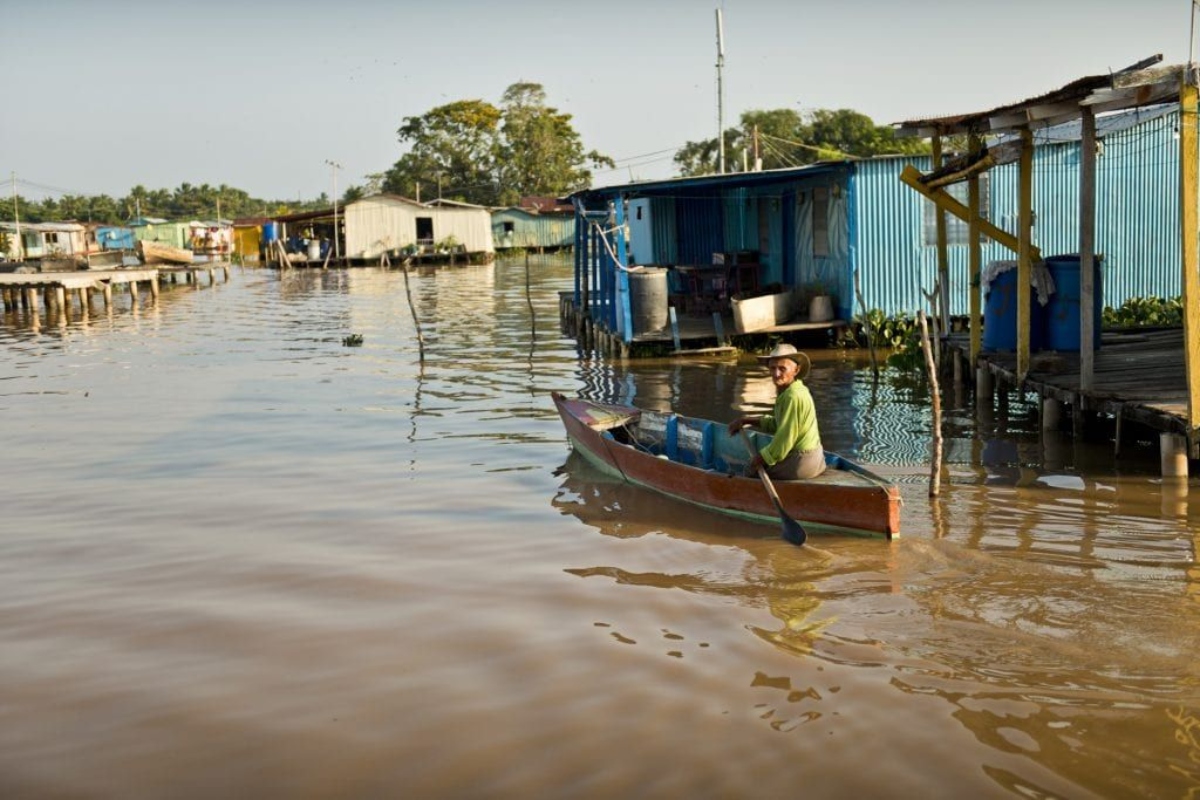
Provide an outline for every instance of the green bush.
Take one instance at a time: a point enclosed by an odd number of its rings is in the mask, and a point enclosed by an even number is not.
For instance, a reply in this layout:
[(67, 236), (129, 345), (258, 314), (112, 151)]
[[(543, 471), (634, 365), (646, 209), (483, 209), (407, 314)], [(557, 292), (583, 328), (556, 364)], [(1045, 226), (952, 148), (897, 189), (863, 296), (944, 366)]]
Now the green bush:
[(839, 343), (842, 347), (865, 347), (873, 345), (877, 349), (893, 351), (887, 357), (888, 365), (905, 370), (923, 368), (924, 358), (921, 348), (918, 321), (906, 312), (888, 317), (879, 309), (870, 309), (864, 314), (855, 315), (850, 327), (845, 329)]
[(1102, 313), (1102, 327), (1168, 327), (1181, 326), (1183, 321), (1182, 296), (1171, 299), (1165, 299), (1155, 296), (1129, 298), (1119, 308), (1105, 307)]

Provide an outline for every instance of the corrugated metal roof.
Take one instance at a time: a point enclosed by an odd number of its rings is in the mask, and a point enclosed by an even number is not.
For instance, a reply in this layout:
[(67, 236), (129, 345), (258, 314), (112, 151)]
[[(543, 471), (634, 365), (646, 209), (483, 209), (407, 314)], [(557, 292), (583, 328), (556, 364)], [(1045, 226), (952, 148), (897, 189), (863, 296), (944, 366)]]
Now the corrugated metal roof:
[(1058, 89), (1017, 102), (966, 114), (907, 120), (893, 125), (901, 135), (931, 136), (937, 134), (994, 132), (999, 130), (1051, 124), (1050, 120), (1081, 114), (1083, 106), (1090, 105), (1098, 111), (1141, 107), (1163, 101), (1177, 92), (1180, 78), (1195, 71), (1191, 64), (1155, 67), (1162, 59), (1161, 54), (1143, 60), (1119, 71), (1079, 78)]
[(629, 195), (649, 195), (676, 192), (681, 189), (704, 188), (720, 188), (731, 189), (787, 181), (793, 179), (808, 178), (845, 169), (853, 161), (845, 160), (832, 162), (820, 162), (802, 167), (737, 173), (729, 173), (630, 183), (590, 189), (574, 193), (569, 197), (600, 199), (620, 194)]
[[(1178, 103), (1166, 103), (1158, 105), (1109, 113), (1096, 118), (1096, 137), (1101, 138), (1107, 135), (1118, 133), (1173, 113), (1178, 109)], [(1033, 135), (1035, 145), (1074, 142), (1082, 139), (1082, 121), (1078, 119), (1035, 131)], [(997, 138), (997, 142), (1011, 141), (1020, 138), (1014, 134), (1004, 134)]]

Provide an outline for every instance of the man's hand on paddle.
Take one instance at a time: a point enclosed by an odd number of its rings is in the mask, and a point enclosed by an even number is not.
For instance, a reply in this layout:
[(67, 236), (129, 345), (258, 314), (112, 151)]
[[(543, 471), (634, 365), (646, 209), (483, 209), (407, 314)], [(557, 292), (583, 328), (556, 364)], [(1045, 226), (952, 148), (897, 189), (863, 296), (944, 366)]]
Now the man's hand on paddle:
[(730, 422), (727, 428), (728, 433), (731, 437), (737, 435), (739, 430), (744, 427), (751, 426), (757, 423), (759, 418), (756, 416), (741, 416)]

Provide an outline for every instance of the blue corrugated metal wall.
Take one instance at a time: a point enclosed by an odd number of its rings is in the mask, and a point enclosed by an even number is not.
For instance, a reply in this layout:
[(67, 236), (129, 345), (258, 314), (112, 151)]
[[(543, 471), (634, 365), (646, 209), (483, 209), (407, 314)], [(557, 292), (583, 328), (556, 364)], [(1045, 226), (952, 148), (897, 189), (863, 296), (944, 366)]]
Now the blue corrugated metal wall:
[(723, 239), (724, 225), (720, 195), (713, 193), (700, 193), (694, 190), (692, 196), (676, 197), (675, 202), (679, 262), (686, 264), (711, 264), (713, 253), (723, 251)]
[(650, 201), (651, 207), (651, 223), (656, 263), (665, 264), (679, 264), (676, 224), (675, 202), (673, 198), (652, 197)]
[[(899, 176), (904, 167), (911, 164), (922, 172), (930, 171), (930, 160), (927, 156), (867, 161), (856, 163), (854, 196), (858, 238), (854, 245), (856, 263), (865, 305), (892, 314), (925, 307), (920, 288), (932, 289), (937, 273), (936, 248), (922, 245), (924, 198), (900, 182)], [(966, 265), (966, 248), (951, 248), (951, 265), (952, 285), (965, 287)]]
[[(1131, 297), (1154, 295), (1173, 297), (1181, 292), (1180, 276), (1177, 111), (1120, 131), (1102, 134), (1103, 150), (1097, 161), (1096, 251), (1103, 254), (1103, 302), (1116, 307)], [(855, 180), (855, 257), (866, 305), (891, 314), (927, 307), (920, 290), (932, 291), (937, 275), (936, 248), (923, 243), (924, 198), (898, 181), (900, 172), (908, 163), (925, 173), (932, 167), (927, 156), (857, 162)], [(1035, 215), (1034, 240), (1044, 256), (1078, 253), (1079, 219), (1079, 141), (1043, 142), (1035, 138), (1033, 203)], [(1017, 220), (1018, 165), (1013, 163), (990, 170), (987, 217), (1002, 228), (1015, 233)], [(968, 246), (952, 245), (948, 247), (952, 314), (967, 314)], [(983, 262), (1015, 258), (1015, 253), (989, 240), (983, 245)]]
[[(492, 212), (493, 239), (497, 248), (519, 247), (524, 248), (549, 247), (568, 247), (573, 245), (575, 222), (574, 216), (532, 214), (519, 209), (500, 209)], [(513, 230), (509, 233), (505, 232), (505, 222), (512, 224)]]
[(1103, 278), (1106, 305), (1118, 306), (1127, 298), (1152, 294), (1172, 298), (1182, 293), (1180, 234), (1179, 144), (1176, 135), (1179, 116), (1177, 111), (1124, 132), (1104, 137), (1104, 153), (1098, 160), (1097, 193), (1097, 247), (1105, 256)]

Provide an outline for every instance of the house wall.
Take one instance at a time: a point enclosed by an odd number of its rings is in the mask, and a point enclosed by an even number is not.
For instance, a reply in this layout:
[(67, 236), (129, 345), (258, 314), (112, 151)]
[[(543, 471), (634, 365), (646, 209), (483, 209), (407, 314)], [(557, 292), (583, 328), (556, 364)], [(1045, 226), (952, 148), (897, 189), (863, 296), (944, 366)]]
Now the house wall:
[[(822, 170), (810, 176), (786, 177), (776, 183), (681, 188), (678, 194), (663, 193), (629, 200), (629, 247), (634, 263), (663, 265), (712, 264), (714, 252), (757, 251), (761, 265), (760, 283), (779, 283), (789, 288), (821, 282), (840, 299), (850, 297), (851, 280), (849, 239), (848, 170)], [(812, 189), (822, 186), (832, 198), (828, 207), (830, 252), (818, 255), (814, 250)], [(736, 184), (736, 176), (730, 176), (730, 184)]]
[(189, 236), (190, 232), (189, 223), (174, 223), (168, 222), (132, 227), (134, 239), (138, 241), (148, 240), (162, 242), (176, 247), (187, 248), (191, 247)]
[(246, 261), (258, 261), (262, 244), (262, 226), (235, 226), (233, 230), (233, 244), (234, 252), (238, 254)]
[[(1171, 298), (1182, 293), (1181, 278), (1179, 173), (1178, 112), (1174, 111), (1124, 130), (1098, 134), (1102, 147), (1096, 162), (1096, 251), (1102, 254), (1103, 304), (1116, 307), (1131, 297), (1154, 295)], [(1045, 256), (1079, 252), (1079, 141), (1037, 146), (1034, 161), (1034, 242)], [(994, 170), (993, 212), (1006, 230), (1016, 231), (1018, 172), (1014, 163)]]
[(397, 250), (416, 243), (415, 218), (419, 210), (423, 215), (427, 210), (386, 198), (367, 198), (347, 205), (344, 209), (345, 243), (347, 255), (352, 258), (377, 258), (387, 251)]
[(494, 253), (495, 249), (492, 235), (491, 214), (485, 209), (433, 208), (434, 226), (434, 243), (453, 237), (460, 245), (464, 245), (467, 252), (478, 253)]
[(102, 250), (115, 250), (132, 249), (135, 245), (135, 239), (132, 229), (125, 227), (98, 227), (96, 231), (97, 242)]
[(490, 212), (484, 209), (427, 208), (389, 197), (374, 197), (356, 201), (344, 208), (346, 253), (350, 258), (378, 259), (385, 251), (399, 250), (417, 243), (417, 217), (426, 217), (433, 220), (433, 244), (452, 237), (469, 252), (494, 253)]
[[(493, 242), (496, 248), (559, 248), (572, 246), (574, 241), (574, 217), (557, 214), (532, 214), (523, 210), (515, 209), (501, 209), (491, 212)], [(511, 223), (512, 231), (506, 234), (505, 223)]]
[[(1179, 152), (1175, 134), (1179, 113), (1172, 112), (1123, 130), (1100, 134), (1103, 149), (1097, 160), (1096, 251), (1103, 255), (1101, 270), (1103, 304), (1116, 307), (1132, 297), (1154, 295), (1173, 298), (1181, 293), (1179, 210)], [(864, 161), (855, 164), (854, 190), (857, 233), (854, 240), (854, 255), (867, 307), (893, 314), (927, 307), (920, 290), (932, 291), (937, 278), (937, 248), (924, 242), (924, 206), (929, 202), (899, 181), (899, 174), (907, 163), (926, 173), (932, 168), (928, 156)], [(1044, 257), (1079, 252), (1079, 141), (1040, 142), (1035, 138), (1033, 203), (1035, 218), (1032, 238)], [(1019, 166), (1014, 163), (989, 170), (986, 217), (1001, 228), (1016, 234), (1018, 213)], [(967, 244), (948, 245), (952, 314), (969, 313)], [(998, 259), (1014, 259), (1016, 254), (995, 242), (986, 239), (982, 248), (983, 265)]]

